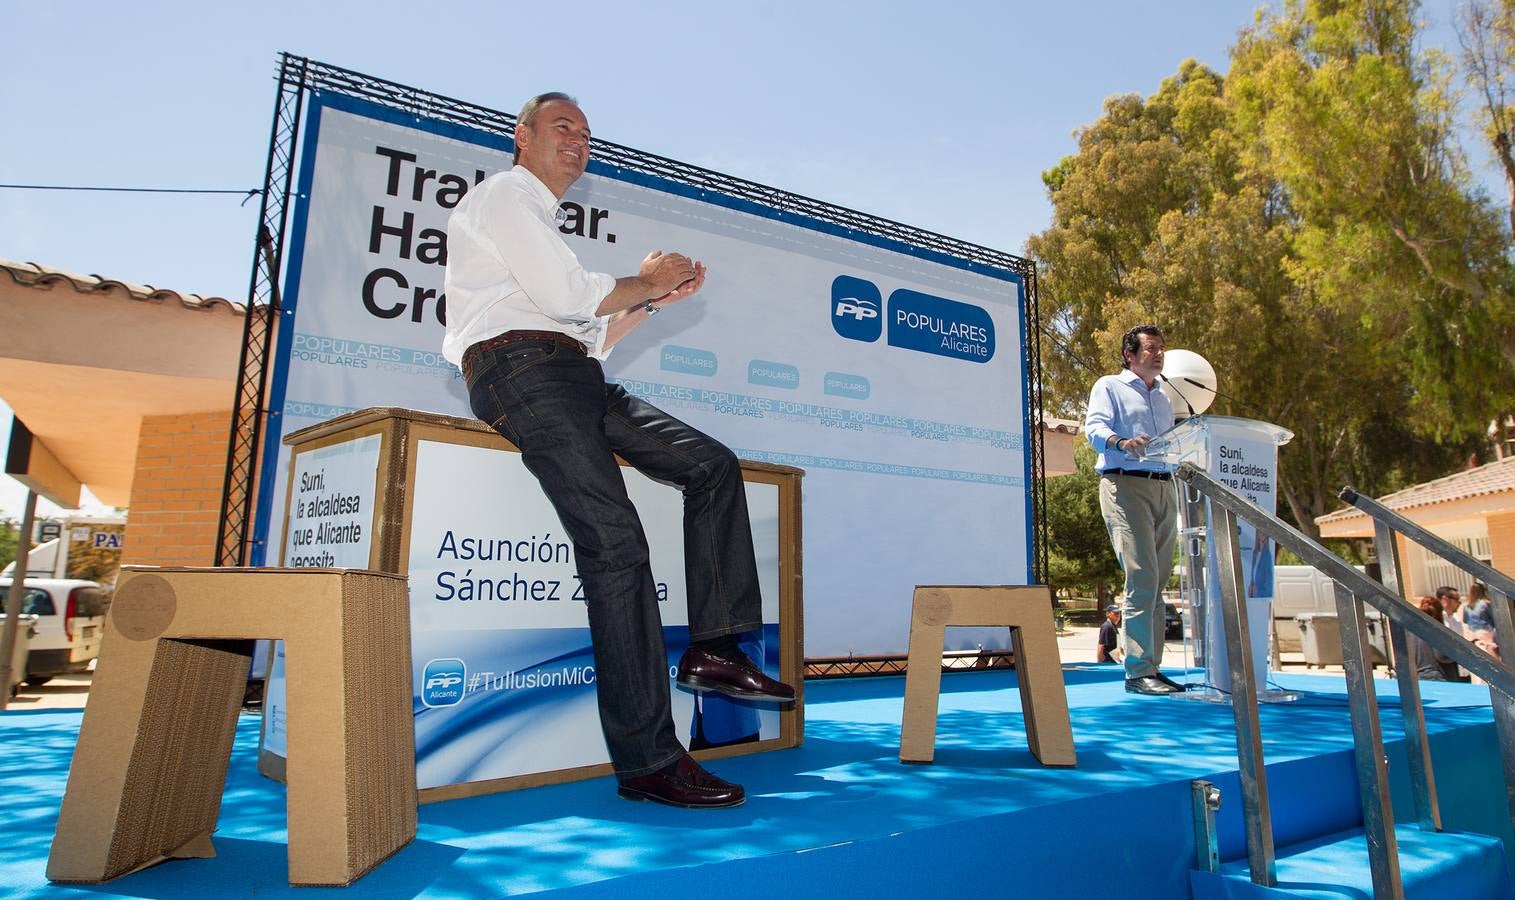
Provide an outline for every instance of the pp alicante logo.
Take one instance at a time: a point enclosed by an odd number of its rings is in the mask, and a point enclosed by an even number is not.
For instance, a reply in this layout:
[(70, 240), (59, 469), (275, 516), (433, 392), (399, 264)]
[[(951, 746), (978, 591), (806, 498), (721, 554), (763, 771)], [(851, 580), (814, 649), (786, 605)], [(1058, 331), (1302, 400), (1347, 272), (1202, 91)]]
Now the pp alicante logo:
[(882, 334), (883, 319), (881, 315), (882, 297), (879, 288), (870, 281), (842, 274), (834, 280), (831, 293), (831, 322), (836, 333), (845, 338), (865, 342), (876, 342)]
[(466, 666), (460, 658), (443, 658), (430, 660), (423, 669), (421, 699), (425, 707), (442, 707), (456, 705), (462, 701), (465, 691)]

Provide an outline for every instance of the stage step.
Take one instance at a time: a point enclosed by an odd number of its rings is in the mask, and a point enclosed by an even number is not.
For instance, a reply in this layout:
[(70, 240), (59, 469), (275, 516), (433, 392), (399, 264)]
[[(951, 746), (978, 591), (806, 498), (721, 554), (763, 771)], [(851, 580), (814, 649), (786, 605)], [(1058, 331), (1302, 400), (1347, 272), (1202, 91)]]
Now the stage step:
[[(1249, 900), (1293, 898), (1320, 900), (1368, 900), (1373, 894), (1365, 835), (1361, 829), (1354, 829), (1278, 850), (1276, 860), (1277, 888), (1267, 888), (1251, 883), (1245, 860), (1223, 864), (1220, 873), (1190, 872), (1194, 900)], [(1507, 900), (1512, 896), (1511, 879), (1501, 841), (1485, 835), (1461, 832), (1422, 832), (1417, 826), (1396, 826), (1402, 886), (1405, 900), (1486, 900)]]

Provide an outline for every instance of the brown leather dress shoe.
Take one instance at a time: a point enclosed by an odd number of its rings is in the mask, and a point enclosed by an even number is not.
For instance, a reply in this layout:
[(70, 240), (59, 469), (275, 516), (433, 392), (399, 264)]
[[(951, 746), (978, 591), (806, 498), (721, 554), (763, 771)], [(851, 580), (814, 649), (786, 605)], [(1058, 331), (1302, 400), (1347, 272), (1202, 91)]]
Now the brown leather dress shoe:
[(685, 652), (680, 661), (676, 680), (678, 684), (697, 692), (714, 691), (740, 699), (792, 702), (796, 695), (793, 687), (771, 678), (751, 662), (739, 651), (735, 651), (736, 660), (720, 656), (692, 645)]
[(675, 763), (657, 772), (620, 781), (618, 792), (621, 797), (633, 800), (647, 800), (684, 808), (726, 808), (741, 805), (745, 799), (744, 790), (740, 785), (729, 783), (704, 770), (690, 755), (686, 754)]

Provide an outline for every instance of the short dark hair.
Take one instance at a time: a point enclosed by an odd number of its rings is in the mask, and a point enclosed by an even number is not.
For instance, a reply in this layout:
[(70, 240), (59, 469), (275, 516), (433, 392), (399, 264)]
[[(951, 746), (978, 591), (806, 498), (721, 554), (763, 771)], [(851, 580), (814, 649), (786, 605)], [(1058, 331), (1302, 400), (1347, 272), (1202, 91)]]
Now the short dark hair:
[[(563, 101), (578, 105), (577, 99), (566, 93), (553, 91), (537, 95), (528, 100), (521, 110), (516, 121), (516, 128), (532, 125), (540, 108), (547, 103), (558, 101)], [(513, 164), (519, 163), (520, 148), (517, 142), (513, 158)]]
[(1140, 336), (1145, 335), (1156, 338), (1163, 338), (1163, 333), (1160, 328), (1152, 324), (1141, 324), (1130, 329), (1123, 335), (1121, 345), (1121, 356), (1122, 368), (1129, 368), (1129, 362), (1126, 357), (1127, 353), (1135, 354), (1140, 352), (1141, 346)]
[(1441, 586), (1436, 589), (1435, 594), (1438, 599), (1444, 599), (1453, 594), (1461, 594), (1456, 588), (1449, 586)]

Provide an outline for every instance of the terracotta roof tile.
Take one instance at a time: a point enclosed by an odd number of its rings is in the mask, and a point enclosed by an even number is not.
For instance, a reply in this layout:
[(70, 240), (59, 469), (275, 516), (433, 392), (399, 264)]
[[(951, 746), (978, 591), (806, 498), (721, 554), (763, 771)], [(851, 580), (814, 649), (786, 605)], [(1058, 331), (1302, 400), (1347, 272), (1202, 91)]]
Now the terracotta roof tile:
[[(1498, 461), (1409, 487), (1378, 499), (1386, 506), (1397, 511), (1455, 501), (1480, 496), (1515, 491), (1515, 455)], [(1316, 518), (1318, 525), (1366, 515), (1353, 506)]]
[(240, 316), (246, 314), (246, 304), (219, 297), (209, 297), (106, 278), (96, 275), (83, 275), (34, 263), (19, 262), (0, 258), (0, 269), (18, 284), (25, 286), (47, 287), (54, 284), (67, 283), (80, 293), (92, 293), (121, 291), (134, 300), (159, 302), (175, 300), (190, 309), (211, 309), (223, 307)]

